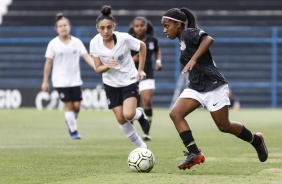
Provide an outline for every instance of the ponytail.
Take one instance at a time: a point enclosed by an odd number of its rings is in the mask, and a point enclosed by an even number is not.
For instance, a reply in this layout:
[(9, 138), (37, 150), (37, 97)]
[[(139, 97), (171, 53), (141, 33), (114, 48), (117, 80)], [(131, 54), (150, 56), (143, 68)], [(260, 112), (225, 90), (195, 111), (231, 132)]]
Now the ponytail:
[(184, 13), (186, 16), (188, 21), (187, 26), (189, 28), (198, 28), (197, 18), (195, 14), (190, 10), (184, 7), (179, 9), (181, 10), (180, 11)]

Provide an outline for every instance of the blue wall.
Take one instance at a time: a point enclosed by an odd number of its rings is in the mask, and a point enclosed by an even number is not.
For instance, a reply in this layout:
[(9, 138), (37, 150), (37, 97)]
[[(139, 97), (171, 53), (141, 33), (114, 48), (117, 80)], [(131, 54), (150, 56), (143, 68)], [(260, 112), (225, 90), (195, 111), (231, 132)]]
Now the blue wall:
[[(215, 62), (227, 79), (234, 92), (240, 99), (242, 107), (271, 107), (273, 108), (282, 107), (282, 76), (279, 72), (282, 68), (281, 57), (282, 27), (204, 27), (202, 28), (216, 40), (211, 49)], [(48, 43), (56, 34), (54, 27), (0, 27), (0, 87), (14, 87), (23, 85), (27, 87), (37, 87), (41, 85), (42, 79), (43, 68), (45, 60), (44, 55)], [(178, 61), (178, 40), (168, 40), (162, 32), (162, 27), (155, 27), (155, 34), (159, 38), (160, 46), (162, 51), (163, 71), (155, 73), (157, 84), (156, 94), (154, 98), (156, 106), (169, 106), (170, 102), (180, 74), (181, 67)], [(97, 34), (96, 27), (91, 27), (82, 26), (80, 27), (72, 27), (72, 34), (78, 37), (84, 42), (87, 47), (92, 37)], [(84, 85), (88, 87), (101, 83), (101, 78), (82, 62), (82, 76), (84, 81)], [(122, 31), (127, 31), (128, 27), (119, 26), (115, 30)], [(23, 61), (26, 65), (26, 71), (34, 75), (25, 74), (25, 66), (20, 66)]]

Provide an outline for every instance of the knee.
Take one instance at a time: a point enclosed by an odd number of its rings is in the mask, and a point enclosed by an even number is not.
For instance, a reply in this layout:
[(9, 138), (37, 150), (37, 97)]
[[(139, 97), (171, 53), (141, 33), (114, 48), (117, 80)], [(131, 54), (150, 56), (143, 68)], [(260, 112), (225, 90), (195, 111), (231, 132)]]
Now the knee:
[(126, 120), (132, 120), (134, 118), (136, 111), (131, 111), (133, 112), (124, 112), (123, 115)]
[(150, 106), (151, 106), (151, 99), (148, 97), (143, 97), (142, 100), (143, 105)]
[(176, 120), (178, 117), (176, 112), (172, 110), (173, 111), (170, 111), (169, 115), (172, 121)]
[(230, 131), (230, 126), (231, 128), (230, 124), (226, 124), (228, 125), (217, 125), (217, 126), (219, 130), (220, 131), (224, 133), (229, 133)]
[(80, 106), (78, 107), (74, 106), (73, 110), (76, 114), (77, 113), (80, 111)]

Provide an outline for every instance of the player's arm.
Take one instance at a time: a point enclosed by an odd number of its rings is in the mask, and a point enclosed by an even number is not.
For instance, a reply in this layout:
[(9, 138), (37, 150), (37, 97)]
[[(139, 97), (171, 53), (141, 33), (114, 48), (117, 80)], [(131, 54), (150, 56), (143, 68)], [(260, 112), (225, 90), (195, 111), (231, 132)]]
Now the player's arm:
[(140, 41), (139, 59), (138, 74), (139, 80), (142, 80), (146, 78), (146, 75), (144, 71), (143, 72), (145, 63), (146, 55), (146, 44), (142, 41)]
[(197, 50), (194, 54), (192, 58), (191, 59), (191, 60), (195, 60), (196, 61), (208, 50), (210, 46), (213, 42), (214, 41), (212, 37), (211, 36), (203, 35), (200, 40), (200, 44)]
[(162, 68), (161, 56), (161, 52), (160, 49), (158, 50), (154, 53), (155, 55), (156, 61), (156, 65), (155, 66), (156, 70), (161, 70)]
[(95, 66), (93, 58), (87, 53), (83, 54), (82, 55), (83, 58), (87, 63), (89, 65), (95, 70)]
[(94, 59), (94, 63), (96, 70), (97, 73), (101, 73), (100, 74), (105, 72), (112, 68), (114, 68), (117, 64), (117, 63), (114, 59), (113, 57), (109, 62), (107, 62), (109, 63), (104, 65), (101, 61), (99, 57), (93, 57)]
[(208, 50), (210, 46), (213, 42), (214, 41), (212, 37), (205, 35), (203, 35), (200, 40), (200, 44), (197, 50), (192, 57), (185, 67), (183, 68), (182, 73), (183, 74), (189, 70), (192, 70), (193, 67), (196, 63), (199, 58)]
[(49, 84), (49, 77), (53, 61), (51, 58), (46, 58), (45, 67), (44, 65), (43, 81), (41, 87), (42, 91), (49, 92), (50, 89)]

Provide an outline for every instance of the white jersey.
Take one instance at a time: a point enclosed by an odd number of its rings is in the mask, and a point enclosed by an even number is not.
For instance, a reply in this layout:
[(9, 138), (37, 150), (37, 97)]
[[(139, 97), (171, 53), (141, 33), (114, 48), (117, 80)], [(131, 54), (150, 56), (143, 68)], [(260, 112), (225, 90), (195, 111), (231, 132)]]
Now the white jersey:
[(57, 36), (49, 42), (46, 52), (45, 57), (53, 60), (52, 77), (52, 81), (53, 87), (68, 87), (81, 86), (83, 82), (82, 81), (80, 73), (80, 67), (79, 63), (80, 59), (80, 56), (86, 53), (87, 53), (87, 51), (81, 40), (75, 37), (71, 36), (71, 40), (70, 41), (67, 45), (61, 41), (59, 37)]
[(109, 49), (104, 45), (102, 35), (98, 34), (91, 40), (90, 45), (90, 55), (94, 57), (99, 57), (102, 63), (103, 64), (107, 64), (113, 57), (119, 64), (114, 68), (107, 71), (102, 74), (103, 83), (113, 87), (122, 87), (127, 86), (138, 81), (138, 73), (131, 55), (131, 50), (138, 51), (140, 50), (140, 40), (136, 39), (127, 33), (115, 32), (114, 33), (117, 39), (117, 42), (113, 48)]

